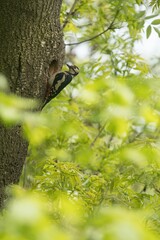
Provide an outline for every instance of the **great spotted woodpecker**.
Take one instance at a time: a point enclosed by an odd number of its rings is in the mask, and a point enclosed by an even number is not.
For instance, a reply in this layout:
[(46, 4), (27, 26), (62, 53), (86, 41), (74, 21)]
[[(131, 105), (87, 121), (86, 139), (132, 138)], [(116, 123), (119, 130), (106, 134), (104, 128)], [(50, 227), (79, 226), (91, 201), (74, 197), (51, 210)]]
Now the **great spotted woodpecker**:
[(60, 72), (56, 73), (50, 80), (51, 87), (49, 92), (43, 104), (42, 108), (49, 102), (59, 94), (72, 80), (79, 72), (79, 68), (77, 66), (73, 65), (66, 64), (69, 69), (68, 71)]

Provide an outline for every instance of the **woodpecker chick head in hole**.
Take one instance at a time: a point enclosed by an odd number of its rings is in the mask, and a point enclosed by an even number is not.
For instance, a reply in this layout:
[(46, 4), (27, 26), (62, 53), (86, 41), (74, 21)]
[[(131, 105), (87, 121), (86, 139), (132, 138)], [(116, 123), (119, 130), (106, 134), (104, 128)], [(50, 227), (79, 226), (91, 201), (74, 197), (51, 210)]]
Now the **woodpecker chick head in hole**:
[(74, 76), (78, 75), (79, 71), (79, 68), (77, 66), (73, 65), (66, 64), (69, 69), (69, 73)]

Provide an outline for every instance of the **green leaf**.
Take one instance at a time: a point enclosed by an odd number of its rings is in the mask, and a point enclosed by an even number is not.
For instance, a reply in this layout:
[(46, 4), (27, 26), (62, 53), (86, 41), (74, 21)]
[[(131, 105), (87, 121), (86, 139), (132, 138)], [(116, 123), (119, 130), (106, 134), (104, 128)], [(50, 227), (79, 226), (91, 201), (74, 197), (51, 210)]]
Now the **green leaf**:
[(136, 0), (136, 2), (138, 5), (142, 4), (142, 0)]
[(144, 16), (146, 12), (147, 11), (140, 11), (138, 15), (140, 18)]
[(157, 19), (151, 22), (153, 23), (150, 24), (155, 25), (159, 25), (160, 23), (160, 19)]
[(150, 36), (152, 31), (152, 28), (150, 24), (147, 28), (146, 33), (147, 40)]
[(145, 17), (145, 20), (147, 20), (155, 17), (159, 15), (158, 14), (155, 14)]
[(154, 27), (154, 29), (160, 38), (160, 30), (158, 28)]

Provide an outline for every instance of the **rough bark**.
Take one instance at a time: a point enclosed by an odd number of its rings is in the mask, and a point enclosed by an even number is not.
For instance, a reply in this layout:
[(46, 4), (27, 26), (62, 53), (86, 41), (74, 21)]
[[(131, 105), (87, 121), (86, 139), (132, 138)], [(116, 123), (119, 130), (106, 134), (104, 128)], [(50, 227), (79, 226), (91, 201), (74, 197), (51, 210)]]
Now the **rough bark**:
[[(62, 0), (4, 0), (0, 0), (0, 72), (5, 74), (9, 82), (11, 92), (24, 97), (43, 99), (45, 94), (48, 77), (48, 72), (57, 70), (62, 67), (64, 56), (64, 48), (63, 37), (60, 25), (60, 11)], [(0, 128), (0, 207), (4, 201), (4, 189), (7, 185), (18, 182), (20, 177), (27, 152), (27, 142), (22, 138), (20, 126), (15, 126), (11, 128), (7, 128), (1, 125)]]

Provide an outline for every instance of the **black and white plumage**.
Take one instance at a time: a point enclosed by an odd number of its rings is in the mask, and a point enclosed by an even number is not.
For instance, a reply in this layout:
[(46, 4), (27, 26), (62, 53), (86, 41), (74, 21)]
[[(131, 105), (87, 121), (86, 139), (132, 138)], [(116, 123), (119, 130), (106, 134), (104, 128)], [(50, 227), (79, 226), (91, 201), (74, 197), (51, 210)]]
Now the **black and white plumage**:
[(73, 65), (68, 65), (67, 63), (67, 65), (69, 69), (68, 71), (60, 72), (57, 73), (52, 80), (52, 87), (51, 85), (50, 90), (48, 94), (49, 95), (47, 95), (43, 105), (42, 108), (54, 98), (66, 87), (79, 72), (79, 68), (77, 66)]

